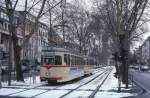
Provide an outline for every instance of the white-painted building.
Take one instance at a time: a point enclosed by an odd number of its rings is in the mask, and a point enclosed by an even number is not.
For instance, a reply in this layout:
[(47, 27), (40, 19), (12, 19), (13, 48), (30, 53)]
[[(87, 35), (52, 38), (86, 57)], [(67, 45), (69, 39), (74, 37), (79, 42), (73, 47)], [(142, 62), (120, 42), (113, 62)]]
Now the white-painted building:
[[(49, 31), (49, 27), (45, 24), (41, 22), (38, 22), (38, 26), (34, 33), (23, 49), (21, 55), (21, 59), (26, 59), (28, 60), (37, 59), (40, 63), (41, 59), (41, 53), (43, 48), (47, 46), (48, 46), (49, 42), (49, 37), (48, 35)], [(16, 24), (18, 24), (16, 29), (17, 37), (19, 38), (18, 41), (19, 44), (23, 44), (22, 43), (25, 37), (23, 36), (27, 36), (31, 31), (35, 22), (35, 16), (31, 15), (33, 14), (22, 12), (24, 11), (18, 11), (20, 12), (15, 11), (15, 20)], [(0, 7), (0, 45), (4, 47), (2, 48), (6, 51), (9, 51), (9, 33), (8, 29), (9, 25), (9, 21), (4, 9), (1, 9)], [(59, 38), (54, 38), (54, 40), (58, 39)], [(25, 19), (25, 24), (24, 21), (24, 17)], [(23, 25), (26, 24), (25, 26)]]
[[(30, 39), (27, 43), (25, 48), (23, 49), (23, 53), (22, 58), (24, 59), (31, 60), (35, 60), (35, 59), (39, 61), (40, 63), (41, 59), (41, 53), (43, 48), (47, 46), (48, 46), (48, 33), (49, 29), (47, 25), (41, 22), (38, 22), (38, 26), (34, 33)], [(25, 30), (24, 28), (24, 24), (23, 24), (20, 26), (21, 30), (21, 32), (26, 32), (24, 33), (25, 35), (26, 36), (31, 33), (31, 31), (33, 28), (33, 26), (35, 22), (35, 16), (31, 15), (33, 14), (22, 12), (20, 12), (20, 22), (23, 23), (23, 18), (26, 17), (25, 22), (26, 26), (25, 24)]]
[(48, 26), (43, 23), (39, 22), (39, 26), (38, 24), (39, 28), (38, 26), (38, 32), (36, 36), (37, 36), (37, 49), (36, 47), (37, 51), (37, 58), (39, 62), (41, 61), (42, 49), (46, 47), (47, 45), (48, 47), (48, 34), (49, 30)]

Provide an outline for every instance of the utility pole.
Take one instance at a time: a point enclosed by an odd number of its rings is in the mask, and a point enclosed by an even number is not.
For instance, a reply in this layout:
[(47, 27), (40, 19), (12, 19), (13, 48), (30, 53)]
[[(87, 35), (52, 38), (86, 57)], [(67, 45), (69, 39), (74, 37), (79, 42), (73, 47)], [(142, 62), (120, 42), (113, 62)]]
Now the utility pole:
[[(52, 6), (51, 4), (52, 4), (49, 0), (48, 5), (49, 9), (50, 7), (49, 12), (49, 24), (50, 26), (48, 34), (50, 37), (51, 38), (53, 38), (52, 25), (52, 8), (51, 10)], [(50, 39), (49, 38), (49, 40), (50, 40)]]
[(65, 25), (64, 21), (65, 23), (64, 18), (65, 10), (66, 0), (62, 0), (61, 7), (62, 5), (62, 26), (63, 38), (64, 44), (65, 42)]
[(128, 21), (128, 15), (129, 11), (128, 8), (129, 2), (130, 1), (126, 0), (125, 6), (125, 10), (126, 22), (126, 26), (125, 24), (126, 28), (126, 32), (127, 36), (125, 41), (128, 41), (124, 43), (126, 43), (126, 44), (124, 48), (125, 52), (124, 50), (126, 56), (125, 59), (126, 62), (125, 67), (125, 76), (126, 88), (128, 88), (128, 73), (129, 61), (130, 59), (129, 56), (130, 58), (129, 54), (130, 50), (130, 46), (129, 37), (130, 37), (128, 31), (128, 24), (127, 19)]
[(0, 48), (0, 89), (2, 87), (2, 83), (1, 85), (2, 79), (2, 62), (3, 54), (3, 50), (1, 46)]
[[(23, 31), (23, 42), (25, 40), (26, 30), (26, 18), (27, 10), (27, 6), (28, 0), (25, 0), (25, 8), (23, 14), (23, 27), (22, 25)], [(26, 55), (24, 54), (26, 54), (28, 45), (26, 43), (26, 46), (22, 49), (23, 53), (23, 60), (26, 59)]]

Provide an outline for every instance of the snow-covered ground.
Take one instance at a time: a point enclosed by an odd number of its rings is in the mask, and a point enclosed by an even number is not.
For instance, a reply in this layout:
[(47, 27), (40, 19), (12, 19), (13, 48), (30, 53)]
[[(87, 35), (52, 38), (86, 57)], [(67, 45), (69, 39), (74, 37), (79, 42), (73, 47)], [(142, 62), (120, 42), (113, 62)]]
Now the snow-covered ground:
[[(6, 96), (14, 96), (12, 97), (18, 96), (28, 98), (32, 97), (37, 98), (58, 98), (64, 95), (74, 89), (76, 89), (77, 90), (73, 91), (63, 98), (86, 98), (90, 96), (94, 91), (102, 82), (105, 78), (107, 74), (106, 73), (102, 73), (108, 68), (102, 68), (100, 69), (95, 69), (94, 74), (92, 75), (79, 80), (72, 83), (65, 84), (59, 85), (47, 85), (47, 83), (45, 82), (40, 82), (39, 75), (37, 78), (36, 76), (36, 81), (37, 82), (33, 83), (32, 78), (29, 78), (25, 79), (25, 83), (17, 82), (13, 81), (12, 84), (12, 86), (7, 86), (6, 82), (2, 84), (3, 86), (4, 87), (0, 89), (0, 95)], [(127, 93), (117, 93), (118, 82), (116, 78), (113, 77), (114, 70), (113, 70), (108, 77), (97, 93), (96, 92), (95, 98), (118, 98), (130, 96), (133, 96), (133, 94)], [(87, 82), (90, 81), (89, 83)], [(101, 74), (103, 75), (100, 75)]]
[[(128, 93), (128, 91), (132, 88), (128, 89), (125, 89), (125, 85), (121, 84), (122, 87), (121, 90), (126, 92), (120, 92), (120, 93), (116, 90), (118, 90), (118, 80), (113, 76), (113, 72), (114, 74), (115, 70), (113, 70), (110, 75), (102, 86), (99, 90), (99, 91), (95, 96), (95, 98), (119, 98), (133, 96), (138, 94)], [(131, 85), (128, 86), (131, 87)]]

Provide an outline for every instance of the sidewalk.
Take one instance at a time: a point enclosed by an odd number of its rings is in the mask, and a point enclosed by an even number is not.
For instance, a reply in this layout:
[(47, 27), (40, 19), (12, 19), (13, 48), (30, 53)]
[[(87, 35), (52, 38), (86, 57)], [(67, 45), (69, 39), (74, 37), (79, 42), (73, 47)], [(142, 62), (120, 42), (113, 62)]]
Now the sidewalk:
[(138, 93), (137, 88), (134, 87), (133, 89), (131, 85), (130, 84), (128, 89), (125, 89), (125, 85), (122, 84), (121, 87), (121, 92), (118, 92), (118, 80), (113, 76), (114, 74), (112, 73), (115, 73), (115, 70), (113, 70), (105, 82), (99, 90), (100, 90), (95, 96), (95, 98), (126, 98), (134, 96), (137, 96), (137, 91)]

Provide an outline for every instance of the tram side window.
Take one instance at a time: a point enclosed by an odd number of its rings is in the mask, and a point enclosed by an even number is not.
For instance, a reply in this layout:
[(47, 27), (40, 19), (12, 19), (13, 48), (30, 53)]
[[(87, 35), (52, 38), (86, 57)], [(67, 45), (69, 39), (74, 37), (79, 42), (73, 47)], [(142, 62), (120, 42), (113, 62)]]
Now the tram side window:
[(80, 58), (78, 56), (77, 58), (77, 62), (76, 60), (78, 66), (79, 64), (80, 66), (80, 60), (79, 62)]
[(75, 65), (75, 59), (73, 55), (72, 58), (72, 65)]
[(85, 58), (84, 63), (86, 66), (87, 64), (87, 60)]
[(87, 61), (87, 65), (90, 65), (90, 60), (88, 59)]
[(77, 57), (75, 55), (75, 65), (79, 65), (77, 63)]
[(71, 58), (71, 65), (73, 65), (74, 67), (75, 63), (75, 56), (72, 55)]
[(70, 65), (70, 55), (67, 56), (68, 60), (67, 64)]
[(64, 62), (68, 65), (70, 65), (70, 55), (66, 54), (64, 54)]
[(67, 56), (68, 55), (64, 54), (64, 61), (67, 65)]
[(62, 60), (61, 56), (55, 56), (55, 65), (62, 65)]
[(90, 59), (90, 65), (93, 65), (93, 61), (94, 60)]
[(82, 57), (81, 60), (81, 65), (84, 65), (84, 62)]
[(81, 58), (79, 56), (79, 60), (78, 61), (80, 66), (81, 64)]

